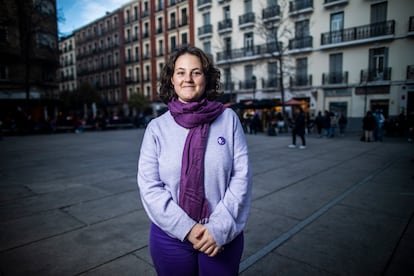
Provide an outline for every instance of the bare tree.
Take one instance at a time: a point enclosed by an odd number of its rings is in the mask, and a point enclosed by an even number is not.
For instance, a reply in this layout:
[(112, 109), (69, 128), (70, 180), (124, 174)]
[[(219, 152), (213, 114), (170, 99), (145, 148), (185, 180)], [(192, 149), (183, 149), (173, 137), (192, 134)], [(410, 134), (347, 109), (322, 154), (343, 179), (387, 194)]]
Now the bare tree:
[(266, 51), (270, 58), (276, 61), (278, 66), (277, 69), (277, 84), (280, 88), (281, 96), (282, 114), (284, 118), (286, 118), (285, 99), (285, 85), (284, 80), (287, 79), (294, 69), (288, 52), (288, 42), (290, 37), (292, 37), (292, 24), (285, 15), (287, 14), (288, 8), (288, 1), (284, 0), (279, 0), (277, 4), (263, 8), (262, 13), (256, 22), (256, 27), (257, 34), (261, 36), (266, 42)]
[[(19, 36), (20, 49), (22, 62), (24, 69), (24, 86), (26, 97), (26, 107), (29, 111), (30, 105), (30, 92), (32, 83), (47, 82), (53, 84), (55, 80), (56, 72), (58, 65), (57, 19), (56, 2), (51, 0), (36, 0), (32, 1), (20, 0), (16, 0), (15, 10), (17, 17), (17, 24)], [(41, 65), (41, 70), (35, 70), (37, 66)]]

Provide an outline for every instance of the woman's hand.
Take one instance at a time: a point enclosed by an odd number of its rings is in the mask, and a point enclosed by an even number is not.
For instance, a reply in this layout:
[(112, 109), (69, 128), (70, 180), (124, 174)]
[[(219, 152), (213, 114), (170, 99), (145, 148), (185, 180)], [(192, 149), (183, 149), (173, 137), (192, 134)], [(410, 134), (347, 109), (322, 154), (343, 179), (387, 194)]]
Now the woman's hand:
[(220, 252), (220, 248), (216, 243), (213, 237), (209, 231), (208, 228), (201, 224), (196, 224), (191, 230), (186, 238), (193, 244), (193, 248), (200, 251), (201, 252), (206, 254), (210, 257), (214, 257), (215, 256)]

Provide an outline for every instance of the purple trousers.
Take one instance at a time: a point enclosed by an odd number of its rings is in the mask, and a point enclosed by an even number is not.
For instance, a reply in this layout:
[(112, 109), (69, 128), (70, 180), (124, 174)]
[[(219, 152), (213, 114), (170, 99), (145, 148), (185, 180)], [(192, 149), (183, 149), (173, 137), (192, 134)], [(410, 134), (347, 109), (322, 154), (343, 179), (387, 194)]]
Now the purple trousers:
[(208, 275), (221, 276), (234, 276), (238, 275), (239, 266), (243, 250), (244, 242), (243, 233), (239, 234), (234, 240), (224, 246), (224, 250), (213, 257), (211, 257), (194, 249), (192, 244), (188, 241), (183, 242), (169, 236), (157, 226), (152, 223), (150, 228), (149, 245), (154, 266), (158, 276), (171, 276), (175, 275), (184, 276), (204, 276)]

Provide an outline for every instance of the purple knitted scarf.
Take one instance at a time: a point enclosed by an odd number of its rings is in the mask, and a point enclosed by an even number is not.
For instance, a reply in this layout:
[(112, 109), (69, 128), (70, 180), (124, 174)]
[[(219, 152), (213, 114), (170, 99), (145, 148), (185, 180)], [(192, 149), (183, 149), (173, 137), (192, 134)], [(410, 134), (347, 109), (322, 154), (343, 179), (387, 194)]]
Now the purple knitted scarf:
[(199, 102), (194, 102), (185, 104), (174, 98), (168, 105), (170, 111), (177, 124), (190, 130), (187, 136), (183, 151), (181, 173), (180, 183), (179, 204), (187, 214), (197, 222), (201, 222), (208, 218), (210, 214), (210, 209), (204, 193), (204, 156), (210, 123), (214, 121), (224, 110), (225, 108), (221, 103), (209, 101), (204, 99)]

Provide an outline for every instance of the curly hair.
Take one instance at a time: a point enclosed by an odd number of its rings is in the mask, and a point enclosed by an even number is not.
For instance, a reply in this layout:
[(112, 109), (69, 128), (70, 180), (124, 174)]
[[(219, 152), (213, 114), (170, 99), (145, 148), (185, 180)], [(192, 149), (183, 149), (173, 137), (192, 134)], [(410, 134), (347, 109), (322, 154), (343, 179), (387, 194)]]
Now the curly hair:
[(219, 91), (221, 86), (220, 85), (220, 70), (215, 67), (211, 57), (199, 48), (189, 45), (185, 45), (176, 49), (170, 56), (167, 62), (164, 66), (161, 72), (161, 76), (159, 94), (160, 99), (166, 104), (167, 104), (173, 99), (178, 97), (174, 90), (173, 83), (172, 85), (171, 79), (173, 75), (176, 61), (181, 55), (186, 54), (190, 54), (198, 57), (202, 65), (202, 70), (206, 78), (206, 85), (203, 97), (209, 100), (214, 100), (218, 98), (221, 94)]

